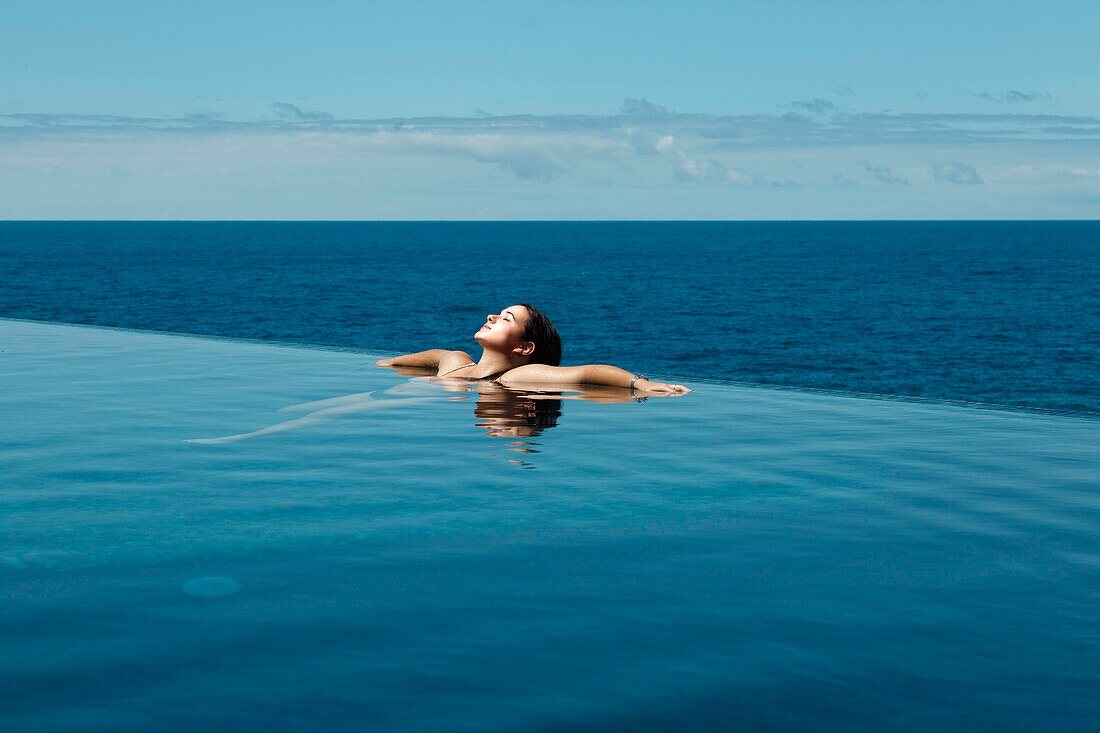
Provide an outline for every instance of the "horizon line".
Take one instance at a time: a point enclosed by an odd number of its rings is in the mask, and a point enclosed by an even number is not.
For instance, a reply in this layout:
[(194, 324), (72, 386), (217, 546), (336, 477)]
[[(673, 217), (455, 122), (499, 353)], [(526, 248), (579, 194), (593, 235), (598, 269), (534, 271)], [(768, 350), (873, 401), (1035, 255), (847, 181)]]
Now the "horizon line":
[(1032, 218), (1006, 219), (979, 218), (951, 219), (742, 219), (244, 219), (31, 219), (0, 219), (0, 225), (7, 223), (909, 223), (939, 223), (984, 222), (988, 223), (1065, 222), (1100, 222), (1100, 218), (1036, 219)]

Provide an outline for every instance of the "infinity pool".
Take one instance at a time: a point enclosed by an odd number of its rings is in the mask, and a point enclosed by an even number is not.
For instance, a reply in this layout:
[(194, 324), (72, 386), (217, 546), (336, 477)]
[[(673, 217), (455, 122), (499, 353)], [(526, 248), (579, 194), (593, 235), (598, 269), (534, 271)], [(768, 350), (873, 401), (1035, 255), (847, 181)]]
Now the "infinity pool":
[(0, 320), (0, 658), (0, 729), (36, 731), (236, 730), (537, 731), (763, 730), (1094, 730), (1100, 715), (1100, 419), (706, 384), (687, 397), (633, 402), (443, 384), (377, 369), (367, 354)]

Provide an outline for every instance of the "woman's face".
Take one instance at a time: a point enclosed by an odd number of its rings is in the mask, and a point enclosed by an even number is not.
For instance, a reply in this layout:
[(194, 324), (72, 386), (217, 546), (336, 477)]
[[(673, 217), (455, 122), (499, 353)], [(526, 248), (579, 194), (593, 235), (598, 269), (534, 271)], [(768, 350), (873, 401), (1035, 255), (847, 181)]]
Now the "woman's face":
[(521, 305), (513, 305), (503, 310), (498, 314), (489, 314), (484, 325), (477, 332), (474, 337), (483, 347), (487, 347), (502, 351), (510, 351), (524, 343), (524, 332), (528, 321), (529, 315), (525, 307)]

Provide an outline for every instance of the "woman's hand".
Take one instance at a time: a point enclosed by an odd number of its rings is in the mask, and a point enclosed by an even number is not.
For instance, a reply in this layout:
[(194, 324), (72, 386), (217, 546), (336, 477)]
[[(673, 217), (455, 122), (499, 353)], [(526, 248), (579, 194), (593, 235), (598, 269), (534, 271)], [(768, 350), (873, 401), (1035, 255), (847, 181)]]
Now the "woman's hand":
[(376, 365), (382, 367), (390, 367), (394, 366), (395, 359), (391, 358), (387, 358), (376, 361)]
[(686, 394), (693, 391), (684, 385), (659, 382), (646, 379), (637, 379), (634, 384), (634, 391), (652, 394), (677, 395)]

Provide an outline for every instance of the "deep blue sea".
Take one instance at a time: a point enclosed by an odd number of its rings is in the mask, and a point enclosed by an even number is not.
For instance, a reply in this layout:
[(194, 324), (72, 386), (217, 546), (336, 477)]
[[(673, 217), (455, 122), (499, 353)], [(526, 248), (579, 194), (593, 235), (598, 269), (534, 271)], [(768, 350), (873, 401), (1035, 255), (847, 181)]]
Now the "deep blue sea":
[(36, 223), (0, 222), (0, 316), (400, 352), (434, 347), (475, 348), (472, 336), (487, 313), (519, 301), (530, 301), (554, 318), (565, 341), (565, 363), (605, 362), (652, 375), (743, 382), (1071, 411), (1100, 412), (1100, 222), (523, 223)]

